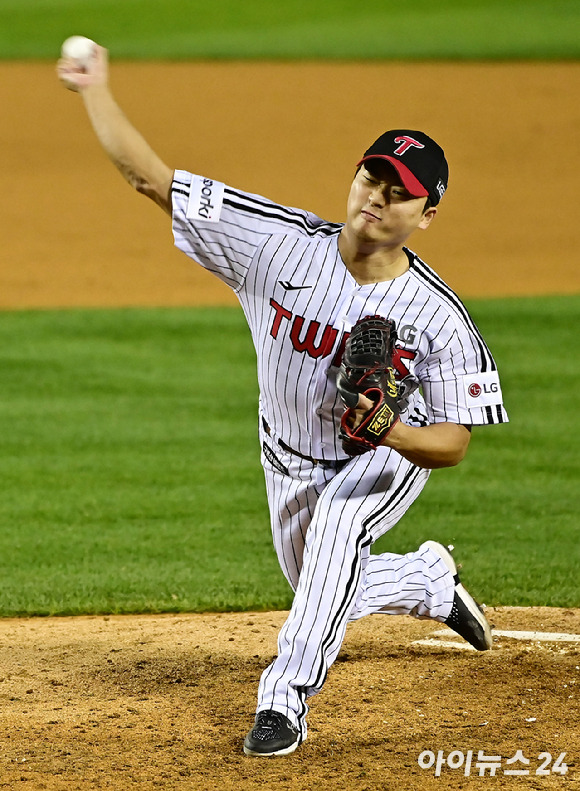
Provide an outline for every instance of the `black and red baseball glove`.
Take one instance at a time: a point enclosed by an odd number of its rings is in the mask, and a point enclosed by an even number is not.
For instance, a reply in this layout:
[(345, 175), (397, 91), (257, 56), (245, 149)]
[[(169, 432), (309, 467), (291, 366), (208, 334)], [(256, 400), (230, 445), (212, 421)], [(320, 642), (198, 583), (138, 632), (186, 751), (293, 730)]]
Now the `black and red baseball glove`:
[[(376, 448), (399, 420), (398, 392), (392, 360), (393, 351), (397, 337), (395, 325), (392, 320), (375, 315), (362, 318), (354, 325), (346, 343), (342, 361), (337, 378), (337, 385), (341, 398), (347, 408), (341, 419), (340, 437), (344, 451), (352, 456), (359, 455)], [(356, 408), (361, 393), (374, 404), (356, 425)]]

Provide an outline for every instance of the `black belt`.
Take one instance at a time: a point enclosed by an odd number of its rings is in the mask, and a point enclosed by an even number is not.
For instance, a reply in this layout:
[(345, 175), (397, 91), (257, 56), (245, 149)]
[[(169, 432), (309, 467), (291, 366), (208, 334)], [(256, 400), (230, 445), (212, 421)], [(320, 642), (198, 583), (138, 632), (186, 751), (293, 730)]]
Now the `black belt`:
[[(283, 450), (310, 462), (315, 465), (340, 470), (351, 459), (337, 460), (326, 460), (316, 459), (308, 455), (306, 455), (290, 447), (282, 439), (277, 439), (278, 444)], [(271, 429), (266, 421), (262, 416), (262, 423), (264, 430), (268, 436), (271, 436)]]

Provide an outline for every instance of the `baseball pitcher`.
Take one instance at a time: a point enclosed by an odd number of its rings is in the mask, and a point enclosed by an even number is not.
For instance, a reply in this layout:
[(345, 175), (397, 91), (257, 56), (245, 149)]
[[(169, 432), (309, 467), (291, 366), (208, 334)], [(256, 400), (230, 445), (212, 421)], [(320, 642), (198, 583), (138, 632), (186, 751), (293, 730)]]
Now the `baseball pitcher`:
[(456, 564), (447, 549), (432, 539), (406, 555), (370, 553), (375, 541), (398, 522), (423, 489), (432, 469), (456, 465), (466, 456), (473, 426), (506, 422), (497, 367), (486, 344), (458, 295), (405, 243), (413, 232), (431, 227), (448, 184), (448, 168), (443, 149), (423, 131), (392, 129), (381, 135), (356, 162), (343, 223), (330, 223), (305, 210), (284, 206), (219, 182), (208, 176), (170, 168), (157, 156), (120, 110), (108, 87), (107, 51), (98, 46), (85, 66), (68, 57), (60, 60), (57, 69), (62, 84), (81, 95), (92, 126), (104, 149), (126, 180), (171, 215), (175, 245), (222, 280), (237, 293), (256, 347), (260, 393), (259, 432), (274, 546), (283, 572), (295, 593), (290, 613), (280, 633), (277, 658), (264, 670), (259, 684), (256, 719), (242, 746), (247, 756), (289, 755), (307, 737), (308, 698), (320, 691), (340, 649), (348, 622), (372, 614), (405, 614), (445, 623), (480, 651), (492, 648), (491, 632), (483, 612), (458, 579)]

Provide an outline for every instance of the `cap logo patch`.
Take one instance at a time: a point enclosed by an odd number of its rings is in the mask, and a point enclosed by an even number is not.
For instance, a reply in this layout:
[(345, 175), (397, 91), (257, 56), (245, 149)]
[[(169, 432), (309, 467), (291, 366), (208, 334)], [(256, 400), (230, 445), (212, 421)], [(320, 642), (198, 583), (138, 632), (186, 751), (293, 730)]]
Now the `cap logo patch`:
[(408, 136), (399, 136), (394, 139), (395, 143), (399, 144), (394, 153), (399, 156), (402, 156), (409, 148), (414, 147), (422, 149), (426, 146), (413, 138)]

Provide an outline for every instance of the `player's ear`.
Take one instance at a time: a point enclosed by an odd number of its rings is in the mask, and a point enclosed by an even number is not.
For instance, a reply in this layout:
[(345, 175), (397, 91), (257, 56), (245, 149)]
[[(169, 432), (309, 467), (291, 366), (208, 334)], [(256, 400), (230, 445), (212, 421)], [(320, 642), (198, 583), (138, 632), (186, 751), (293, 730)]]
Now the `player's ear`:
[(429, 226), (437, 213), (437, 209), (434, 207), (428, 207), (424, 212), (419, 223), (418, 228), (421, 229), (426, 230)]

